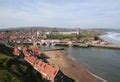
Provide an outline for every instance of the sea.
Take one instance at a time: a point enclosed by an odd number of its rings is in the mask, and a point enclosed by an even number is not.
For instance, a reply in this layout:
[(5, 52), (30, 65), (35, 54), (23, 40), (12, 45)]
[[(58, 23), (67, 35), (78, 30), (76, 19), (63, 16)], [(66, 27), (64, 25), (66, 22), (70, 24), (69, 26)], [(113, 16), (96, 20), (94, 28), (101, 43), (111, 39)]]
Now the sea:
[[(86, 68), (92, 73), (106, 80), (108, 81), (106, 82), (120, 82), (120, 49), (114, 49), (98, 48), (87, 48), (71, 47), (62, 47), (63, 48), (65, 49), (66, 53), (68, 53), (71, 58), (75, 61), (81, 64)], [(104, 31), (107, 33), (103, 35), (101, 36), (100, 36), (103, 40), (108, 41), (113, 44), (118, 44), (116, 45), (120, 44), (120, 32), (118, 31), (113, 31), (113, 30), (111, 31), (107, 30), (109, 31)], [(48, 49), (61, 48), (61, 47), (52, 46), (48, 46), (50, 47), (44, 47), (44, 49)]]
[(120, 30), (115, 30), (117, 31), (113, 30), (109, 31), (109, 30), (105, 32), (107, 33), (99, 36), (102, 40), (103, 40), (116, 45), (120, 45)]

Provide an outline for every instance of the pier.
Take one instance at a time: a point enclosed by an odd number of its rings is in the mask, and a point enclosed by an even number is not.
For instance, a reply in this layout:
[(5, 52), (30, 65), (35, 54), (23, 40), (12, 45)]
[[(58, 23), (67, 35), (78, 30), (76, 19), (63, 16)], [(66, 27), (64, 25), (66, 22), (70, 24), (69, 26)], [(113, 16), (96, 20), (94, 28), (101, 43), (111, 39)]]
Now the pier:
[(107, 45), (95, 44), (89, 44), (90, 47), (95, 47), (102, 48), (115, 49), (120, 49), (120, 45), (115, 45), (111, 44)]
[(88, 48), (89, 46), (89, 45), (82, 43), (54, 43), (55, 46), (68, 46), (75, 47), (79, 47)]
[(54, 43), (54, 46), (65, 46), (78, 47), (84, 48), (95, 47), (102, 48), (115, 49), (120, 49), (120, 45), (108, 44), (92, 44), (78, 43), (71, 43), (67, 42), (69, 43)]
[(77, 42), (71, 43), (73, 42), (69, 43), (71, 42), (66, 42), (62, 43), (58, 42), (60, 43), (54, 43), (54, 46), (65, 46), (78, 47), (84, 48), (95, 47), (102, 48), (115, 49), (120, 49), (120, 45), (108, 44), (92, 44), (88, 43), (90, 44), (80, 43), (75, 43)]

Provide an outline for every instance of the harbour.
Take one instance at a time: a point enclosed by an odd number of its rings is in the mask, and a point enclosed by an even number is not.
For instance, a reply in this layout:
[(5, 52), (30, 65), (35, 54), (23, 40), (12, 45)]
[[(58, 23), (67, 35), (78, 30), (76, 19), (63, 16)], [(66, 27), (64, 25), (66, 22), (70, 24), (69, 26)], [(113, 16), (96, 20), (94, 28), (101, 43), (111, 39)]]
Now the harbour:
[[(43, 38), (40, 39), (38, 32), (39, 31), (36, 31), (32, 34), (31, 33), (29, 30), (26, 34), (20, 32), (16, 32), (16, 35), (13, 35), (11, 32), (11, 36), (5, 34), (8, 34), (5, 32), (1, 33), (1, 43), (2, 43), (11, 47), (16, 47), (25, 55), (24, 60), (29, 63), (32, 67), (33, 69), (30, 70), (39, 72), (39, 76), (41, 74), (43, 79), (56, 82), (57, 81), (62, 81), (64, 80), (66, 82), (66, 80), (78, 82), (119, 82), (120, 73), (119, 68), (120, 60), (119, 62), (120, 57), (119, 59), (120, 50), (119, 52), (120, 46), (118, 45), (103, 39), (102, 37), (98, 38), (99, 34), (94, 32), (95, 34), (93, 35), (92, 36), (93, 32), (91, 31), (83, 31), (87, 33), (78, 34), (78, 32), (75, 32), (74, 37), (72, 34), (70, 35), (63, 35), (58, 33), (62, 33), (60, 32), (55, 32), (57, 33), (53, 35), (52, 33), (49, 35), (45, 34)], [(42, 51), (44, 54), (43, 56), (39, 55), (41, 56), (35, 56), (36, 52), (34, 50), (31, 50), (32, 48), (34, 49), (34, 47), (36, 47)], [(113, 35), (112, 34), (108, 37), (116, 40), (116, 37), (119, 37), (119, 35)], [(25, 46), (29, 48), (26, 56), (22, 49), (24, 49)], [(49, 66), (52, 70), (53, 69), (53, 72), (52, 72), (48, 70)], [(74, 32), (61, 32), (63, 33), (72, 33)], [(21, 34), (20, 38), (16, 36), (19, 34)], [(42, 57), (44, 56), (48, 58), (47, 60)], [(100, 36), (106, 36), (107, 38), (106, 34), (104, 35), (101, 34)], [(59, 72), (58, 70), (55, 74), (55, 72), (56, 69), (61, 71)], [(61, 36), (62, 39), (58, 38), (58, 36)], [(56, 67), (57, 64), (57, 68), (55, 68), (51, 67), (54, 66)], [(24, 48), (19, 48), (19, 46), (23, 47)], [(30, 33), (32, 36), (29, 36)], [(96, 37), (95, 33), (96, 34), (98, 34)], [(36, 37), (36, 33), (38, 34)], [(18, 61), (20, 60), (22, 59), (18, 59)], [(9, 38), (6, 37), (11, 37)], [(40, 57), (40, 61), (39, 58), (39, 57)]]
[[(120, 57), (120, 51), (117, 49), (118, 50), (114, 49), (108, 49), (92, 47), (93, 48), (86, 48), (70, 47), (61, 47), (64, 48), (65, 50), (73, 60), (81, 64), (91, 72), (96, 75), (108, 81), (109, 82), (118, 82), (120, 81), (119, 76), (120, 78), (120, 59), (119, 61)], [(43, 46), (44, 51), (45, 50), (50, 49), (61, 48), (57, 46), (55, 46), (47, 47)]]

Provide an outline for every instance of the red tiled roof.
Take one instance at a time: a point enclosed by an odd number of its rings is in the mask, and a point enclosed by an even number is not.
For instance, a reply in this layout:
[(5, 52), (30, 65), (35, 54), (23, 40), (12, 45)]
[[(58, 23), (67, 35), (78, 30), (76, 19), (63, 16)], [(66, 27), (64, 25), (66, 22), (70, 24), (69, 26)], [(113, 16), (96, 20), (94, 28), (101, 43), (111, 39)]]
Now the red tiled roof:
[(24, 59), (32, 65), (34, 65), (34, 64), (37, 59), (36, 57), (35, 57), (30, 54), (27, 55), (27, 57), (26, 55)]
[(5, 37), (5, 35), (1, 34), (0, 35), (0, 39), (6, 38)]
[(28, 49), (27, 47), (23, 47), (22, 52), (23, 50), (24, 56), (27, 56), (29, 54)]
[(34, 48), (33, 50), (36, 56), (37, 55), (41, 55), (41, 52), (39, 48)]
[(39, 60), (37, 60), (34, 65), (34, 68), (48, 79), (51, 80), (53, 80), (58, 72), (59, 70), (60, 69), (56, 68), (52, 65), (46, 63)]
[(26, 53), (28, 49), (25, 47), (24, 47), (22, 51), (24, 52), (22, 53)]
[[(27, 48), (25, 46), (23, 49), (23, 54), (25, 55), (24, 59), (31, 64), (34, 68), (36, 70), (40, 73), (42, 74), (42, 77), (43, 75), (46, 79), (50, 80), (54, 80), (55, 77), (59, 70), (59, 68), (54, 67), (54, 66), (44, 62), (38, 59), (36, 59), (38, 58), (29, 53)], [(14, 54), (18, 54), (19, 52), (20, 51), (16, 48), (14, 48)], [(41, 50), (38, 50), (36, 47), (36, 51), (39, 51)]]
[(13, 54), (17, 56), (19, 56), (20, 52), (18, 49), (19, 48), (14, 48), (13, 50)]

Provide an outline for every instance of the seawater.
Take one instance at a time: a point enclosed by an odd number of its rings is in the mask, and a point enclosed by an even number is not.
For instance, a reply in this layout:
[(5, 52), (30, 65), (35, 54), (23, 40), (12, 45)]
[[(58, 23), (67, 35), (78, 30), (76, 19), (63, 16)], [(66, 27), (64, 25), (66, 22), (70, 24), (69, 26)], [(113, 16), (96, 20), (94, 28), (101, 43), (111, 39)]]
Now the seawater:
[(112, 32), (107, 32), (107, 34), (99, 36), (99, 37), (105, 41), (106, 41), (113, 44), (120, 45), (120, 33)]
[[(108, 81), (109, 82), (120, 82), (120, 50), (111, 49), (97, 48), (86, 48), (70, 47), (61, 47), (65, 49), (65, 50), (69, 55), (70, 56), (74, 58), (77, 62), (81, 64), (85, 67), (91, 72), (104, 79)], [(44, 47), (44, 49), (48, 49), (61, 48), (59, 47), (52, 46), (48, 47)]]

